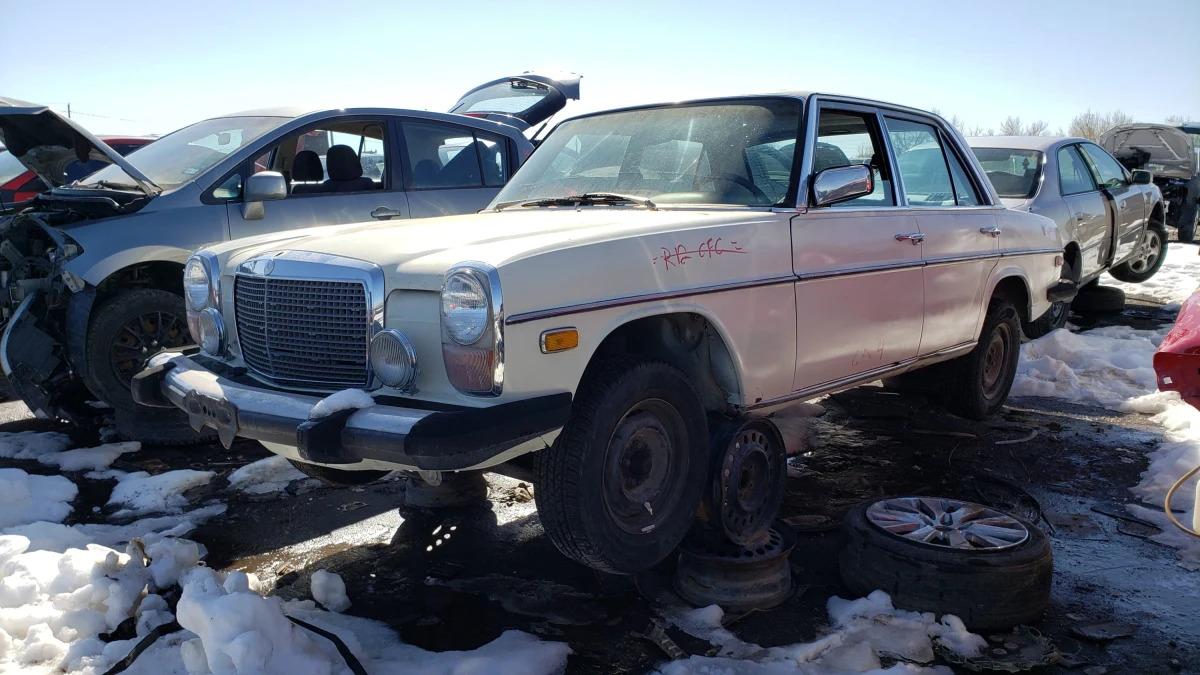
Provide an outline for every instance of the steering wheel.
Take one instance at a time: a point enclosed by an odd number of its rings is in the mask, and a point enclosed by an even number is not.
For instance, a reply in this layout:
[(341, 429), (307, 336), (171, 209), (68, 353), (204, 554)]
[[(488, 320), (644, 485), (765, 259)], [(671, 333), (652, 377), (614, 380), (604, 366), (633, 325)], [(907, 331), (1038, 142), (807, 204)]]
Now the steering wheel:
[(703, 177), (697, 185), (697, 187), (719, 180), (721, 180), (735, 184), (750, 191), (753, 195), (768, 204), (773, 201), (765, 192), (752, 182), (742, 177), (735, 174), (725, 173), (713, 174)]

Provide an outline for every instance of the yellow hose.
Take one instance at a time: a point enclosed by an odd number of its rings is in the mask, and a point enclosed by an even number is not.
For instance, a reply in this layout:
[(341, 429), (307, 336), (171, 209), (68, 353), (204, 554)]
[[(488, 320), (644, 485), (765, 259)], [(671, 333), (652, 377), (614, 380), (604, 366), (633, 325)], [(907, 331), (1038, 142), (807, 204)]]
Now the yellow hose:
[(1181, 524), (1174, 516), (1172, 512), (1171, 505), (1172, 496), (1181, 485), (1193, 476), (1200, 472), (1200, 466), (1197, 466), (1179, 479), (1167, 492), (1164, 503), (1164, 510), (1170, 522), (1182, 531), (1194, 537), (1200, 538), (1200, 533)]

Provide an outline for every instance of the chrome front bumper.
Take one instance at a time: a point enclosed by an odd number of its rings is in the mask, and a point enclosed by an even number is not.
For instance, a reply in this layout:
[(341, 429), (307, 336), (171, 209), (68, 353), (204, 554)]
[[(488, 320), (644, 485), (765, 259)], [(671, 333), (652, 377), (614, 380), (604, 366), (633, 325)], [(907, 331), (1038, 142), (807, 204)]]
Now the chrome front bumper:
[(555, 394), (482, 408), (426, 409), (383, 404), (336, 413), (314, 421), (308, 418), (319, 397), (271, 388), (256, 381), (222, 376), (205, 367), (194, 355), (168, 351), (152, 358), (145, 369), (134, 378), (132, 389), (135, 400), (142, 405), (179, 408), (186, 413), (193, 428), (213, 427), (226, 448), (239, 436), (277, 445), (294, 446), (301, 461), (330, 465), (350, 465), (373, 459), (399, 469), (450, 471), (477, 467), (524, 444), (561, 428), (570, 414), (571, 394)]

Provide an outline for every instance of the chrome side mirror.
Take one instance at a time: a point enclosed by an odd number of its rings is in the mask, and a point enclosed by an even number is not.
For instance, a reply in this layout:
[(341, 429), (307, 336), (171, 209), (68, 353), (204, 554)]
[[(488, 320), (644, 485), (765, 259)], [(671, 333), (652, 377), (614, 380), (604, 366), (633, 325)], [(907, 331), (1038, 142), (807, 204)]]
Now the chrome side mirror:
[(871, 194), (874, 189), (874, 178), (870, 167), (863, 165), (851, 165), (847, 166), (830, 168), (815, 175), (812, 182), (815, 207), (827, 206), (847, 201)]
[(258, 220), (263, 218), (265, 214), (263, 202), (283, 199), (287, 197), (287, 182), (281, 173), (272, 171), (264, 171), (252, 175), (248, 178), (243, 194), (243, 201), (241, 211), (244, 220)]
[(1152, 183), (1152, 179), (1153, 177), (1151, 171), (1138, 169), (1131, 172), (1133, 184), (1142, 185), (1148, 185)]

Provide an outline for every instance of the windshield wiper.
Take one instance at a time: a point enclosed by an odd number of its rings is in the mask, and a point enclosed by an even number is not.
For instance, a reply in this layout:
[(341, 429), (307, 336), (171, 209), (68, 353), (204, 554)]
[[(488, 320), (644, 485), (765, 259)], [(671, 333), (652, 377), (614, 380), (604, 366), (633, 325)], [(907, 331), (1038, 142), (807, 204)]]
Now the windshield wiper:
[(114, 181), (101, 180), (91, 183), (77, 185), (73, 184), (67, 187), (90, 188), (95, 187), (125, 191), (135, 191), (139, 188), (135, 185), (112, 182)]
[(657, 206), (654, 202), (647, 198), (631, 195), (601, 192), (593, 192), (579, 195), (538, 199), (526, 201), (521, 200), (497, 204), (494, 210), (500, 210), (506, 207), (516, 205), (524, 207), (576, 206), (606, 204), (635, 204), (653, 210), (657, 210)]

